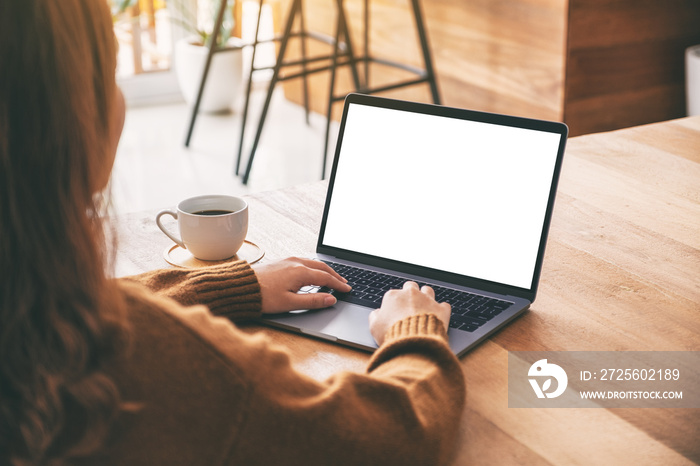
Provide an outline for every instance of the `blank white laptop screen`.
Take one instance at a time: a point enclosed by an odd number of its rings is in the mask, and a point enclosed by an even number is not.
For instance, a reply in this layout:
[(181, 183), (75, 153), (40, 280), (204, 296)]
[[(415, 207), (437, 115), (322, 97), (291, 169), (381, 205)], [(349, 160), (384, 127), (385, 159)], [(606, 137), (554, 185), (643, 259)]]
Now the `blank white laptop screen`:
[(350, 104), (322, 244), (348, 250), (527, 289), (531, 286), (561, 136), (553, 133), (361, 105)]

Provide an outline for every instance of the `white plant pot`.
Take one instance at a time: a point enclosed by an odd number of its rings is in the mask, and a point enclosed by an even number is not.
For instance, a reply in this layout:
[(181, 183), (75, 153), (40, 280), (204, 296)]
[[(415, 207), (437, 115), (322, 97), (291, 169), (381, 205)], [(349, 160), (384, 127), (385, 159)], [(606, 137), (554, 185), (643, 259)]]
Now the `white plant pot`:
[[(225, 112), (230, 110), (240, 90), (242, 81), (242, 42), (236, 38), (231, 38), (227, 45), (239, 48), (215, 53), (213, 57), (199, 110), (200, 112), (211, 113)], [(175, 49), (175, 69), (179, 85), (185, 101), (192, 107), (195, 103), (202, 73), (205, 65), (208, 52), (208, 48), (196, 44), (199, 38), (189, 37), (176, 42)]]

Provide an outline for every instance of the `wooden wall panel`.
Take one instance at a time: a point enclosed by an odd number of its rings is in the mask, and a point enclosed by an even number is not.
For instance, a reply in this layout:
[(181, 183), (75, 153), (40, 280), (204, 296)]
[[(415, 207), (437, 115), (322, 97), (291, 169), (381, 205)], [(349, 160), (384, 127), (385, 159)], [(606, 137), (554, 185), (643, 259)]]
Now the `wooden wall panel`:
[[(423, 0), (422, 4), (443, 104), (479, 110), (551, 119), (561, 119), (565, 42), (566, 0)], [(404, 0), (371, 0), (372, 21), (370, 41), (373, 55), (419, 66), (423, 64), (408, 2)], [(331, 34), (334, 24), (334, 2), (330, 0), (305, 0), (307, 24), (310, 29)], [(345, 4), (351, 22), (356, 48), (362, 47), (362, 0), (346, 0)], [(328, 85), (325, 74), (312, 79), (312, 107), (318, 112), (325, 113)], [(372, 85), (382, 84), (406, 77), (405, 73), (375, 64), (371, 69)], [(427, 102), (431, 101), (426, 84), (385, 93), (389, 96)], [(291, 82), (286, 85), (288, 97), (300, 102), (300, 84)], [(343, 79), (336, 88), (338, 93), (352, 91), (348, 73), (343, 73)], [(328, 50), (315, 45), (315, 51)], [(295, 45), (293, 50), (296, 55), (299, 47)]]
[[(700, 42), (700, 0), (423, 0), (422, 4), (434, 57), (443, 104), (485, 111), (565, 121), (573, 135), (610, 130), (685, 116), (684, 48)], [(422, 64), (407, 0), (369, 0), (372, 7), (372, 50), (376, 56), (388, 57), (418, 66)], [(332, 34), (335, 16), (333, 0), (305, 0), (307, 23), (311, 29)], [(312, 79), (312, 107), (325, 115), (329, 80), (325, 74)], [(357, 48), (361, 45), (361, 0), (345, 0)], [(430, 102), (430, 96), (426, 85), (386, 93), (394, 97)], [(389, 69), (376, 67), (372, 69), (373, 84), (387, 83), (406, 75)], [(300, 84), (286, 84), (287, 96), (300, 103)], [(344, 72), (337, 92), (350, 92), (353, 86)]]
[(569, 0), (568, 39), (565, 82), (564, 120), (570, 127), (572, 135), (610, 130), (685, 116), (685, 94), (684, 51), (688, 46), (700, 43), (700, 0)]
[(563, 93), (563, 61), (565, 21), (565, 2), (561, 0), (444, 0), (440, 2), (423, 2), (428, 22), (435, 26), (430, 30), (437, 62), (447, 105), (453, 97), (457, 105), (473, 109), (541, 118), (559, 119), (561, 115), (561, 101)]

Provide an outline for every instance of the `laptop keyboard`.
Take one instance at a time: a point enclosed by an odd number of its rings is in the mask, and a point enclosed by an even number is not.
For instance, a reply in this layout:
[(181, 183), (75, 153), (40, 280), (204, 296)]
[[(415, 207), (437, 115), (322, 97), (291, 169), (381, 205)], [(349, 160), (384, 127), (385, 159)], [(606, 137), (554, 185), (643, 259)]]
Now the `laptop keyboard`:
[[(499, 299), (429, 284), (435, 292), (437, 302), (448, 302), (452, 308), (450, 327), (470, 332), (474, 331), (509, 307), (512, 303)], [(366, 306), (372, 308), (378, 308), (385, 292), (394, 289), (400, 289), (407, 280), (403, 278), (347, 265), (323, 261), (345, 278), (352, 287), (352, 291), (348, 293), (333, 292), (337, 299)], [(301, 289), (301, 293), (315, 292), (319, 291), (326, 292), (326, 290), (308, 286)], [(427, 283), (417, 283), (421, 287)]]

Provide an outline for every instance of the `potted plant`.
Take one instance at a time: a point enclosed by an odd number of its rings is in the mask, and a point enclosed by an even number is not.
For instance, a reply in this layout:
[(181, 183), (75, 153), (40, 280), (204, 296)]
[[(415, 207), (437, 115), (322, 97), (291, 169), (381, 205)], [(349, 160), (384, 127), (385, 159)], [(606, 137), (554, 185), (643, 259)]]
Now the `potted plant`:
[[(185, 100), (189, 105), (194, 105), (210, 45), (216, 16), (222, 0), (168, 0), (166, 3), (174, 36), (184, 37), (174, 42), (173, 65), (179, 86)], [(229, 111), (241, 86), (242, 80), (242, 40), (231, 36), (234, 24), (232, 11), (235, 0), (226, 0), (227, 4), (223, 23), (217, 39), (217, 47), (226, 49), (214, 54), (199, 109), (200, 112), (213, 113)], [(135, 4), (140, 0), (115, 0), (114, 8), (118, 13)]]
[[(191, 34), (175, 43), (174, 59), (176, 75), (184, 98), (188, 104), (194, 105), (212, 37), (215, 19), (221, 0), (172, 0), (168, 3), (171, 13), (171, 21), (180, 26)], [(240, 39), (231, 36), (234, 24), (232, 12), (234, 0), (226, 0), (228, 4), (226, 8), (224, 20), (217, 39), (217, 47), (226, 47), (224, 51), (217, 52), (213, 57), (199, 109), (203, 112), (224, 112), (229, 111), (241, 87), (243, 70), (242, 43)]]

